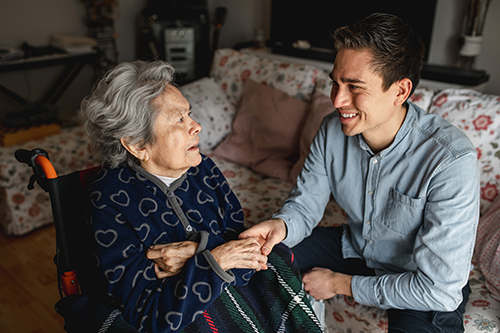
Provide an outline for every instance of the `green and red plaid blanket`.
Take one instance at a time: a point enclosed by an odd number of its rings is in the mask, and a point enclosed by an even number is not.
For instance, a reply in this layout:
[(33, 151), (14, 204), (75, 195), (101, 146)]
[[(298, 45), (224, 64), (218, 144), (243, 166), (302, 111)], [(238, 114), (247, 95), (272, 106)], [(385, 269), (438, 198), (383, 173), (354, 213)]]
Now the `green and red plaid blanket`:
[(290, 249), (282, 244), (277, 244), (268, 258), (268, 269), (254, 274), (248, 285), (242, 287), (228, 286), (210, 307), (191, 324), (182, 331), (185, 333), (240, 332), (258, 333), (269, 332), (322, 332), (321, 324), (314, 313), (304, 291), (300, 274), (292, 253)]

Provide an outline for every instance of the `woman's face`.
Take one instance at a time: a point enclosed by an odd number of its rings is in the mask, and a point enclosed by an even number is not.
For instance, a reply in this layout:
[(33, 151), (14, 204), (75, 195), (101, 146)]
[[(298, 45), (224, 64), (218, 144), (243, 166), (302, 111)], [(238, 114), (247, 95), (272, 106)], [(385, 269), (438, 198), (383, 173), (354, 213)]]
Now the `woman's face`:
[(175, 178), (179, 177), (191, 167), (201, 163), (201, 157), (198, 146), (199, 140), (198, 134), (201, 130), (201, 126), (191, 118), (190, 104), (176, 87), (168, 85), (162, 94), (157, 97), (153, 102), (160, 110), (154, 129), (157, 140), (155, 143), (145, 148), (145, 156), (141, 160), (147, 160), (141, 163), (144, 169), (153, 174)]

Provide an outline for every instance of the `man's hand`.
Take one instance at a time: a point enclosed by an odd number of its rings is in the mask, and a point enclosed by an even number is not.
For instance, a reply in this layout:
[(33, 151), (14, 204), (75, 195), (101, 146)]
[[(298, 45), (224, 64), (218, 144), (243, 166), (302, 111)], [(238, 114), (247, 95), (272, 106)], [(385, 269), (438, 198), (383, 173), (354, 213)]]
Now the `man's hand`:
[(285, 239), (287, 231), (286, 226), (284, 221), (280, 219), (274, 219), (270, 220), (264, 221), (242, 232), (239, 236), (240, 239), (243, 239), (251, 237), (256, 239), (260, 243), (261, 247), (262, 254), (267, 256), (272, 251), (273, 247), (284, 239)]
[(186, 261), (194, 256), (198, 247), (198, 243), (190, 241), (182, 241), (178, 242), (151, 246), (148, 250), (146, 256), (155, 262), (155, 268), (156, 276), (160, 279), (177, 275), (185, 265)]
[(243, 239), (230, 241), (221, 245), (210, 251), (222, 269), (226, 271), (232, 268), (245, 268), (254, 269), (258, 271), (262, 269), (267, 269), (267, 257), (261, 253), (261, 247), (258, 241), (252, 238)]
[(338, 294), (344, 294), (342, 295), (352, 296), (351, 284), (352, 276), (332, 271), (328, 269), (316, 267), (311, 270), (303, 274), (303, 281), (305, 290), (313, 297), (318, 300), (324, 299), (328, 299)]

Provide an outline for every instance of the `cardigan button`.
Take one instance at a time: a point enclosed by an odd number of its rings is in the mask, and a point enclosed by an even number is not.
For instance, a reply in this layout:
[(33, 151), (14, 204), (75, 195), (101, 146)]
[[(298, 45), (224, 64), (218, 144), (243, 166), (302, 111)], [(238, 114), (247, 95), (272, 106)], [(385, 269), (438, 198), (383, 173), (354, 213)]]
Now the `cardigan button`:
[(171, 191), (170, 190), (167, 194), (168, 197), (172, 198), (174, 195), (175, 194)]

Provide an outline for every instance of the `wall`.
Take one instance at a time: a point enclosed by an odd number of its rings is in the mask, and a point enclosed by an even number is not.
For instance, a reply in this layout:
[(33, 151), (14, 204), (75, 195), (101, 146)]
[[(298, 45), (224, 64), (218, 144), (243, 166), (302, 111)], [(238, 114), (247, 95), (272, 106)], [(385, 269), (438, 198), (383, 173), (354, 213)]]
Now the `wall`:
[[(438, 0), (435, 19), (429, 58), (429, 63), (441, 65), (454, 65), (459, 51), (458, 40), (461, 34), (465, 15), (468, 4), (468, 0)], [(477, 57), (476, 64), (476, 69), (486, 70), (490, 75), (490, 79), (482, 91), (485, 93), (500, 95), (500, 66), (497, 65), (500, 54), (500, 21), (496, 18), (500, 17), (500, 1), (493, 0), (490, 4), (483, 32), (484, 37), (482, 50), (481, 54)]]
[(255, 28), (264, 28), (267, 34), (266, 36), (269, 37), (271, 15), (271, 0), (207, 0), (210, 13), (213, 13), (218, 6), (226, 7), (228, 11), (225, 24), (221, 30), (219, 46), (222, 48), (232, 47), (239, 42), (249, 41), (253, 40)]
[[(238, 42), (252, 40), (254, 27), (265, 27), (268, 37), (270, 26), (270, 14), (271, 0), (208, 0), (209, 5), (213, 8), (217, 6), (225, 6), (228, 10), (228, 16), (226, 24), (221, 31), (220, 40), (220, 47), (232, 47)], [(468, 0), (437, 0), (436, 13), (428, 63), (451, 66), (456, 63), (458, 52), (458, 40), (461, 34), (463, 24), (463, 20), (468, 4)], [(484, 29), (484, 39), (482, 52), (476, 62), (476, 68), (487, 71), (490, 75), (490, 80), (481, 91), (486, 93), (500, 95), (500, 68), (497, 64), (500, 57), (500, 20), (496, 19), (500, 16), (500, 1), (493, 0), (490, 5)]]
[[(15, 1), (3, 1), (0, 13), (0, 45), (19, 47), (24, 42), (34, 46), (44, 46), (49, 44), (50, 35), (54, 33), (81, 34), (85, 35), (88, 31), (85, 22), (85, 8), (81, 0), (17, 0)], [(32, 101), (39, 101), (64, 69), (61, 65), (43, 68), (0, 74), (0, 83), (25, 98)], [(135, 34), (137, 18), (141, 9), (145, 6), (147, 0), (118, 0), (117, 15), (115, 22), (115, 28), (118, 33), (117, 44), (120, 61), (133, 60), (135, 51)], [(90, 93), (95, 78), (92, 66), (86, 66), (79, 74), (61, 97), (57, 103), (60, 110), (78, 110), (82, 98)], [(20, 105), (9, 98), (0, 94), (0, 118), (9, 112), (18, 111), (22, 109)]]
[[(84, 6), (80, 0), (18, 0), (14, 1), (3, 1), (0, 13), (0, 45), (19, 46), (25, 41), (36, 46), (47, 45), (51, 33), (69, 33), (86, 34), (86, 28), (84, 20), (85, 14)], [(252, 40), (255, 28), (263, 27), (269, 37), (271, 0), (207, 0), (210, 15), (217, 6), (225, 6), (228, 10), (226, 22), (220, 33), (220, 47), (231, 47), (239, 42)], [(460, 34), (464, 13), (467, 6), (467, 0), (438, 0), (433, 39), (431, 44), (429, 62), (434, 64), (451, 65), (455, 62), (458, 51), (457, 40)], [(477, 68), (486, 70), (490, 75), (490, 79), (483, 92), (500, 95), (500, 67), (496, 64), (500, 56), (500, 19), (500, 1), (492, 1), (489, 10), (484, 31), (484, 41), (483, 50), (477, 61)], [(0, 74), (0, 84), (7, 86), (22, 96), (34, 100), (39, 100), (61, 72), (63, 68), (44, 68), (21, 72)], [(147, 0), (117, 0), (119, 4), (115, 26), (118, 36), (117, 42), (120, 61), (134, 60), (135, 51), (135, 33), (137, 25), (137, 19), (141, 9), (146, 5)], [(73, 82), (57, 104), (62, 109), (78, 109), (81, 99), (90, 92), (94, 78), (92, 69), (88, 65)], [(7, 112), (19, 110), (21, 106), (0, 94), (0, 118)]]

